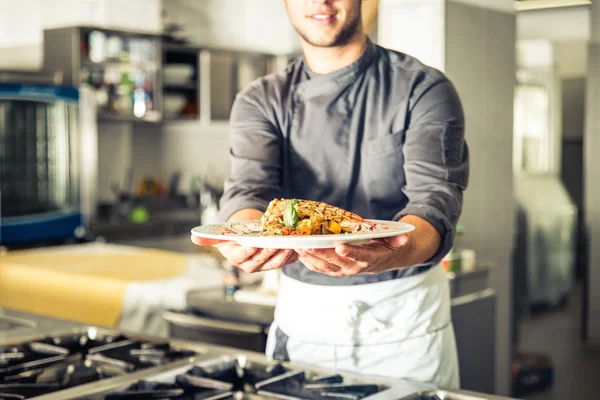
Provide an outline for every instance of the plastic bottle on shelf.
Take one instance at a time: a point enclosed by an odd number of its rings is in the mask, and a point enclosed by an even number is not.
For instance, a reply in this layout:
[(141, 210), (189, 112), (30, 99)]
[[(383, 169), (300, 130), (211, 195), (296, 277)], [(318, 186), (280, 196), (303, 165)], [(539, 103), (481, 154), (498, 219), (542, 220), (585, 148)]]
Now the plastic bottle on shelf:
[(441, 263), (444, 269), (448, 272), (460, 272), (462, 269), (462, 261), (460, 247), (460, 242), (464, 233), (464, 228), (462, 224), (457, 224), (455, 241), (453, 246), (447, 254), (442, 259)]

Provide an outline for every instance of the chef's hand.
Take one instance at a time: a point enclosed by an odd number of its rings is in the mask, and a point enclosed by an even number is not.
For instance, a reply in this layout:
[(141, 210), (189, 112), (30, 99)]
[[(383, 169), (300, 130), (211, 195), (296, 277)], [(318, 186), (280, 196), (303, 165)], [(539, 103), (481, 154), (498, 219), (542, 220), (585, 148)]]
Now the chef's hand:
[(191, 239), (193, 243), (199, 246), (214, 246), (226, 258), (229, 263), (241, 269), (247, 273), (259, 272), (281, 268), (285, 265), (295, 262), (298, 258), (298, 254), (291, 250), (261, 249), (246, 247), (231, 241), (224, 241), (202, 238), (192, 235)]
[(308, 250), (302, 249), (296, 250), (300, 261), (308, 268), (314, 271), (333, 276), (343, 276), (354, 275), (362, 273), (378, 273), (390, 268), (390, 265), (397, 265), (399, 261), (396, 260), (397, 250), (408, 243), (408, 235), (400, 235), (384, 239), (375, 239), (366, 244), (360, 245), (343, 245), (339, 246), (334, 249), (312, 249)]

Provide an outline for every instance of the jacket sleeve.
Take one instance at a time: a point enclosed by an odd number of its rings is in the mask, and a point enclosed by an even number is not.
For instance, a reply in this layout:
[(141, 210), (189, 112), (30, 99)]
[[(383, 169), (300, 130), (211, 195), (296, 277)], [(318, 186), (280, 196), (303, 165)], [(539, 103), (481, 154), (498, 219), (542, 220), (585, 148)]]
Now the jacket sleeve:
[(404, 152), (406, 185), (404, 191), (408, 199), (406, 207), (396, 215), (396, 220), (406, 215), (414, 215), (422, 218), (432, 224), (440, 234), (442, 241), (437, 253), (426, 263), (437, 263), (446, 255), (453, 246), (456, 233), (456, 226), (462, 210), (463, 198), (463, 191), (467, 188), (469, 175), (469, 154), (464, 135), (464, 118), (462, 106), (458, 95), (450, 81), (444, 78), (429, 84), (409, 107), (409, 119), (405, 134)]
[(227, 221), (236, 211), (249, 208), (264, 211), (271, 200), (281, 195), (280, 177), (281, 173), (281, 139), (280, 134), (273, 124), (267, 117), (258, 99), (246, 91), (238, 94), (232, 108), (229, 123), (230, 156), (231, 168), (230, 175), (224, 185), (224, 192), (220, 202), (219, 220)]

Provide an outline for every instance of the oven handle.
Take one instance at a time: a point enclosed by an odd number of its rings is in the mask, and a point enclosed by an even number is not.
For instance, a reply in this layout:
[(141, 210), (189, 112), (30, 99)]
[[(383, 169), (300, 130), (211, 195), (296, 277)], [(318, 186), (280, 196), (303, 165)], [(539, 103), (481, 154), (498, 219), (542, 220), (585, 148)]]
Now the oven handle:
[(184, 314), (171, 311), (166, 311), (162, 314), (165, 320), (174, 324), (191, 328), (202, 328), (217, 331), (221, 331), (225, 330), (234, 334), (259, 334), (264, 332), (263, 326), (236, 322), (225, 321)]

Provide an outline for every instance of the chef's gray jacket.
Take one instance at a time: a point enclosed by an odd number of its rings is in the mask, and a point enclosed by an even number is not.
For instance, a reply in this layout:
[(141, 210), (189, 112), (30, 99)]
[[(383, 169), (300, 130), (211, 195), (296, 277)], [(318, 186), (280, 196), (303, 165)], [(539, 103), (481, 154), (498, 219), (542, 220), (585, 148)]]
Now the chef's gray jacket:
[(469, 171), (469, 157), (464, 135), (464, 117), (460, 100), (452, 84), (442, 72), (422, 64), (410, 56), (383, 48), (368, 40), (365, 50), (359, 59), (343, 69), (324, 75), (311, 73), (302, 56), (292, 62), (284, 72), (266, 76), (255, 81), (237, 95), (230, 115), (230, 143), (231, 175), (225, 184), (220, 206), (220, 217), (225, 220), (238, 210), (249, 208), (264, 211), (273, 198), (299, 198), (321, 201), (344, 208), (370, 219), (396, 220), (409, 213), (429, 221), (440, 233), (442, 242), (438, 252), (423, 265), (376, 274), (345, 277), (332, 277), (309, 270), (299, 262), (283, 267), (284, 274), (311, 284), (335, 285), (361, 284), (405, 277), (424, 271), (440, 260), (453, 246), (456, 224), (462, 209), (463, 193), (467, 186)]

